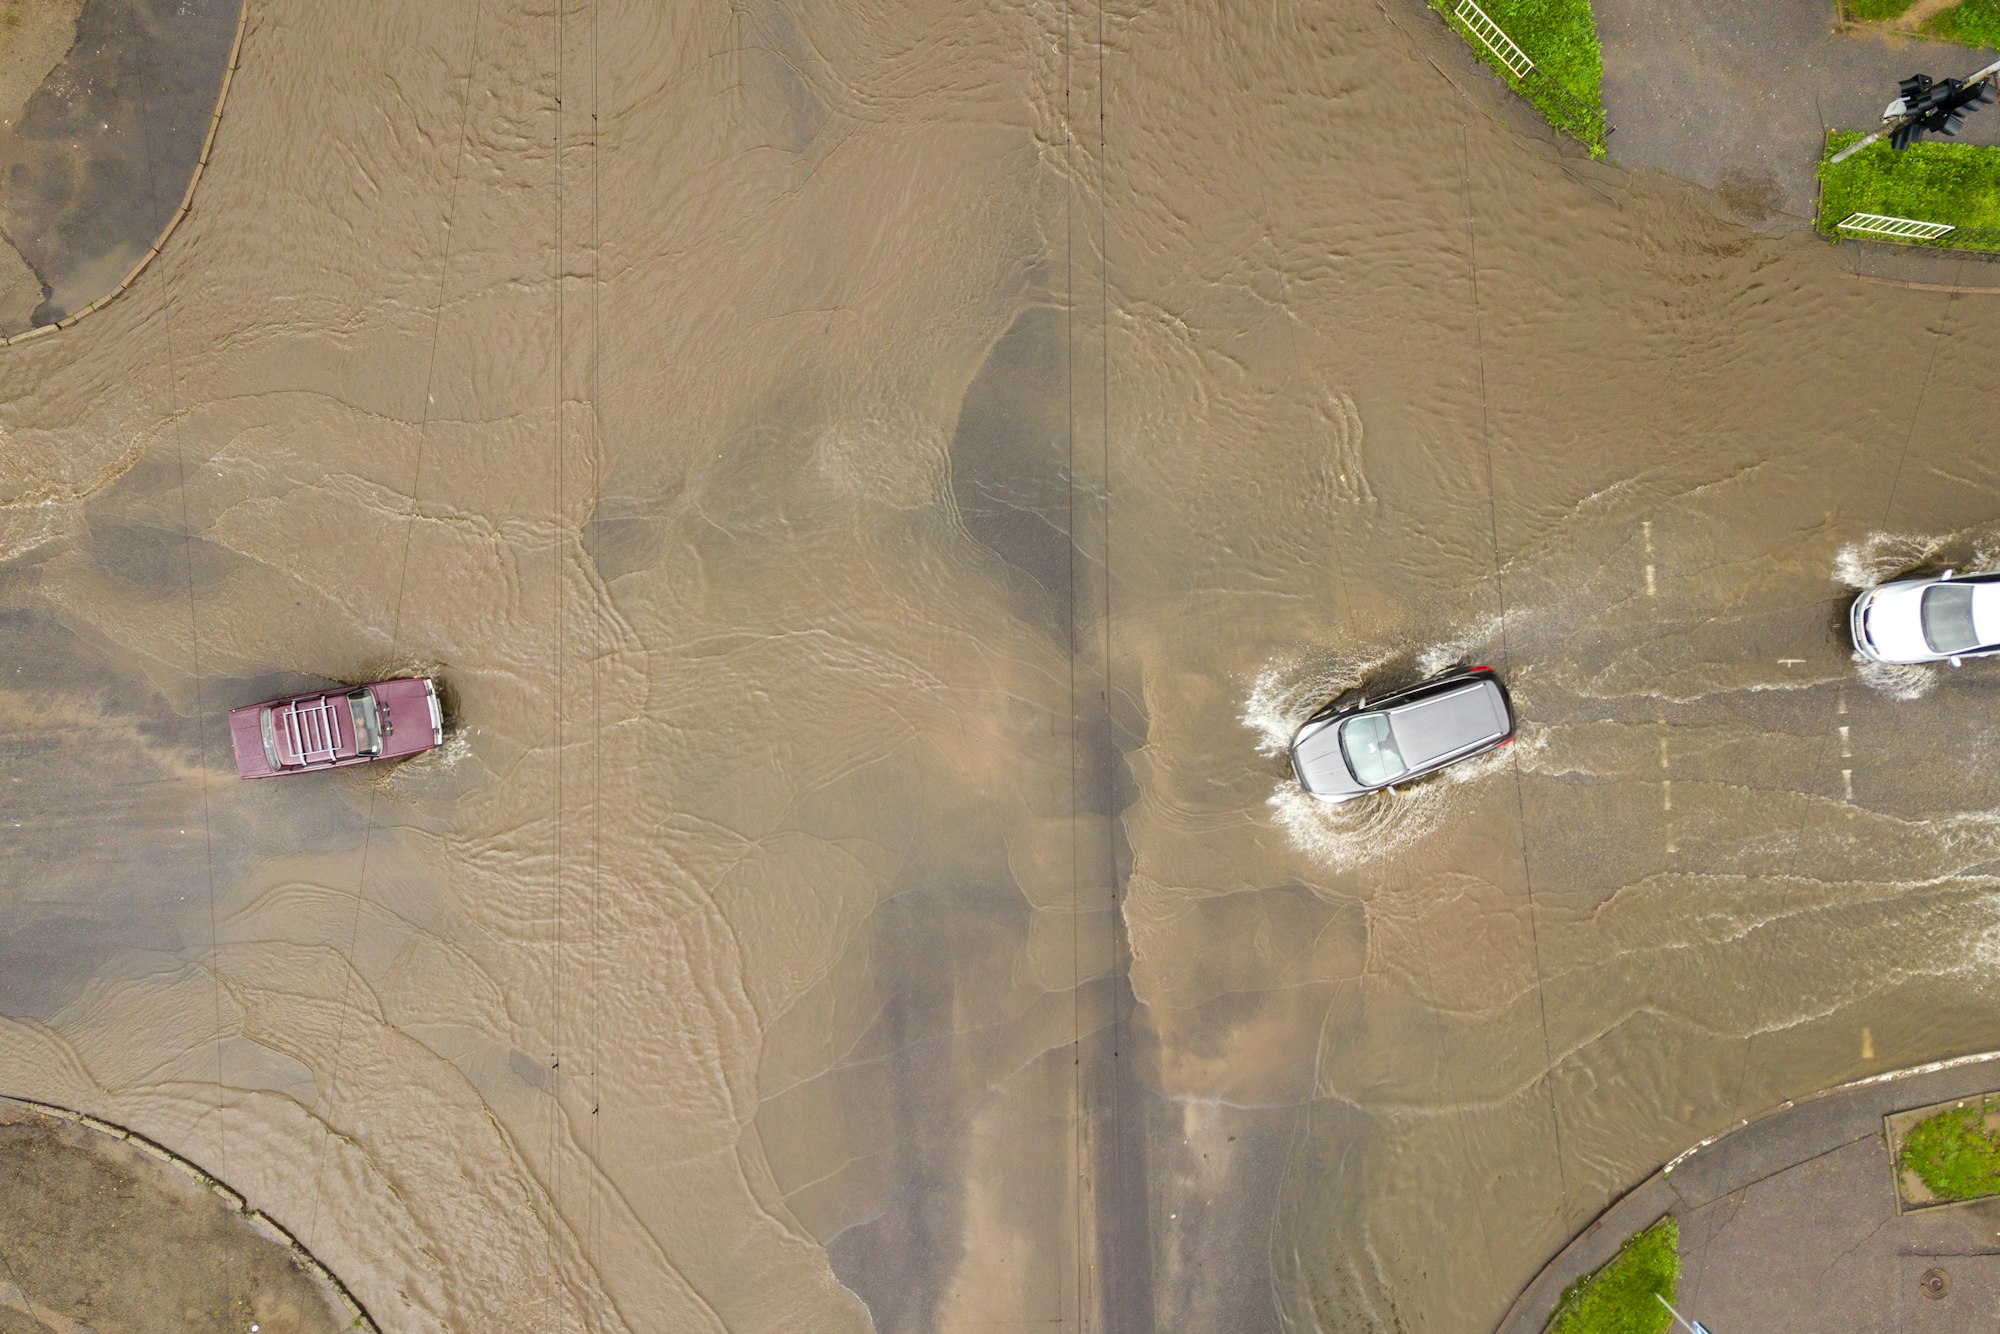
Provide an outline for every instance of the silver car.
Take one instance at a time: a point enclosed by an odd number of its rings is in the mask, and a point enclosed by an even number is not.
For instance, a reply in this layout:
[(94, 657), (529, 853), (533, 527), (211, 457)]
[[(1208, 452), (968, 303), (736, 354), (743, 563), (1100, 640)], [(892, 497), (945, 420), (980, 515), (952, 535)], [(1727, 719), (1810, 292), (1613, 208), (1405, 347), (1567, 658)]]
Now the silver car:
[(1492, 667), (1480, 666), (1446, 675), (1371, 702), (1365, 698), (1343, 707), (1327, 706), (1305, 723), (1296, 735), (1289, 753), (1298, 780), (1308, 793), (1324, 801), (1339, 802), (1410, 781), (1504, 744), (1514, 738), (1515, 726), (1507, 694)]
[(1850, 624), (1854, 645), (1864, 657), (1877, 662), (1899, 665), (1947, 661), (1957, 666), (1962, 658), (2000, 652), (2000, 574), (1959, 575), (1949, 570), (1942, 575), (1895, 580), (1862, 593), (1851, 607)]

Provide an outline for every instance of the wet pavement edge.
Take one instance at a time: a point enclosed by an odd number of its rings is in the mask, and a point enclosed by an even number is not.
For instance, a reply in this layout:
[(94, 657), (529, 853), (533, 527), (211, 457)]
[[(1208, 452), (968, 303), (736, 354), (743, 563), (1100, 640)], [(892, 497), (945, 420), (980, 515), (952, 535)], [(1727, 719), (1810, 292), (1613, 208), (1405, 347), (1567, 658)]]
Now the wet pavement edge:
[(1575, 1281), (1606, 1264), (1630, 1236), (1670, 1212), (1696, 1208), (1867, 1137), (1881, 1134), (1885, 1115), (1994, 1089), (2000, 1080), (2000, 1051), (1975, 1054), (1866, 1078), (1785, 1103), (1763, 1115), (1697, 1144), (1608, 1207), (1541, 1270), (1496, 1327), (1496, 1334), (1542, 1334), (1564, 1291)]
[(75, 1123), (110, 1138), (122, 1141), (140, 1152), (182, 1172), (241, 1214), (254, 1230), (291, 1254), (295, 1263), (328, 1289), (350, 1321), (346, 1328), (368, 1334), (380, 1334), (379, 1326), (346, 1285), (306, 1248), (289, 1230), (261, 1210), (251, 1206), (242, 1195), (195, 1163), (136, 1131), (72, 1109), (31, 1099), (0, 1095), (0, 1108), (17, 1115), (37, 1116)]
[(0, 347), (15, 345), (67, 328), (106, 305), (127, 290), (159, 254), (192, 207), (194, 196), (210, 158), (233, 78), (239, 64), (243, 39), (249, 16), (249, 0), (244, 0), (239, 6), (238, 21), (200, 153), (180, 204), (147, 251), (112, 289), (58, 320), (0, 338)]

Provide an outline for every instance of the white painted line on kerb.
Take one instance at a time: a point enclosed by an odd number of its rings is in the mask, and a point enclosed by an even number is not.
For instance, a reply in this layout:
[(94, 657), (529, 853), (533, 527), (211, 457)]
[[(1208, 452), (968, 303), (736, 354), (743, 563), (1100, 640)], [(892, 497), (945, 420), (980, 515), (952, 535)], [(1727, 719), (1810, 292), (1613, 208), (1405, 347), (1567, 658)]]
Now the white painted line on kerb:
[(1855, 212), (1837, 224), (1838, 229), (1898, 239), (1927, 240), (1938, 238), (1956, 229), (1951, 225), (1886, 215)]
[(1485, 12), (1474, 0), (1459, 0), (1453, 14), (1474, 35), (1519, 79), (1525, 78), (1535, 64)]

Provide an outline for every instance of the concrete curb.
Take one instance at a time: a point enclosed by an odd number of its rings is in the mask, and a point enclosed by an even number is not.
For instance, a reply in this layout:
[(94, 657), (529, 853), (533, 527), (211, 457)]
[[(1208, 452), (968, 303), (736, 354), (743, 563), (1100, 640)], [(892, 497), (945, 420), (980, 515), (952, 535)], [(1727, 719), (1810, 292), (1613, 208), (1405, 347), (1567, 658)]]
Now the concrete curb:
[(0, 1103), (12, 1104), (44, 1116), (71, 1121), (120, 1140), (182, 1172), (244, 1216), (254, 1229), (290, 1252), (296, 1264), (321, 1280), (338, 1298), (349, 1319), (348, 1329), (380, 1334), (378, 1326), (342, 1281), (304, 1247), (285, 1227), (260, 1210), (247, 1207), (244, 1197), (192, 1162), (139, 1133), (85, 1113), (32, 1099), (0, 1095)]
[(1852, 1081), (1780, 1105), (1699, 1142), (1611, 1204), (1544, 1265), (1495, 1326), (1496, 1334), (1542, 1334), (1563, 1293), (1572, 1283), (1607, 1263), (1629, 1236), (1679, 1207), (1705, 1204), (1860, 1139), (1882, 1134), (1882, 1119), (1888, 1113), (2000, 1087), (2000, 1050), (1960, 1057)]
[(202, 149), (181, 202), (151, 247), (113, 289), (57, 321), (0, 338), (0, 347), (16, 345), (68, 328), (125, 292), (160, 253), (175, 230), (190, 212), (195, 191), (208, 164), (234, 74), (239, 65), (242, 41), (247, 27), (250, 0), (241, 0), (238, 23)]

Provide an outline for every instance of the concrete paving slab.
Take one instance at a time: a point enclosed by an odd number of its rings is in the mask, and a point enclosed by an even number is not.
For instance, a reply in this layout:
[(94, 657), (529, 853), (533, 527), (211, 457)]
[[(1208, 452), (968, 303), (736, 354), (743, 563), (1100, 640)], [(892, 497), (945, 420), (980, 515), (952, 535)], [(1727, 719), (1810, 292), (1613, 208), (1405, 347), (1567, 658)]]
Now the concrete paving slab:
[(1900, 1334), (1953, 1334), (1992, 1329), (2000, 1325), (2000, 1258), (1989, 1254), (1970, 1255), (1916, 1255), (1903, 1258), (1897, 1278), (1895, 1323), (1886, 1327)]

